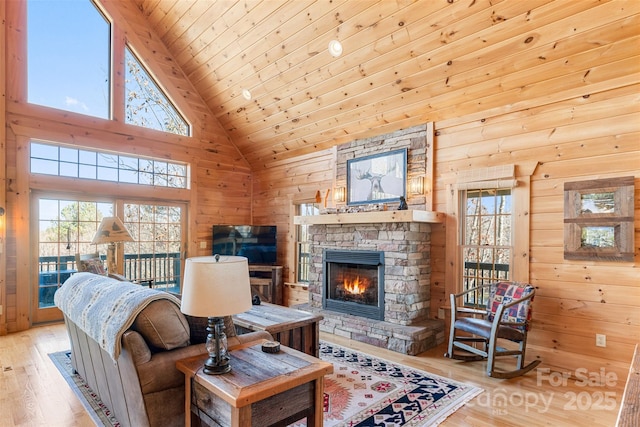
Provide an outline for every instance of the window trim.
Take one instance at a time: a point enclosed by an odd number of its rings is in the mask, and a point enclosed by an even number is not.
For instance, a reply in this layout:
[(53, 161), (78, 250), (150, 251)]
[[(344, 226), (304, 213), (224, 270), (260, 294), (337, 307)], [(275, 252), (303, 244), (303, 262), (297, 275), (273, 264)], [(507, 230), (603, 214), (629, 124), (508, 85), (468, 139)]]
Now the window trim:
[(447, 213), (445, 222), (445, 294), (444, 305), (448, 307), (448, 295), (462, 291), (461, 268), (461, 252), (458, 248), (461, 209), (459, 193), (460, 189), (468, 189), (475, 185), (486, 186), (490, 183), (496, 186), (514, 185), (512, 193), (513, 213), (513, 255), (511, 280), (529, 283), (530, 233), (530, 202), (531, 178), (538, 164), (537, 160), (522, 163), (472, 169), (444, 175), (443, 179), (446, 189), (446, 207)]

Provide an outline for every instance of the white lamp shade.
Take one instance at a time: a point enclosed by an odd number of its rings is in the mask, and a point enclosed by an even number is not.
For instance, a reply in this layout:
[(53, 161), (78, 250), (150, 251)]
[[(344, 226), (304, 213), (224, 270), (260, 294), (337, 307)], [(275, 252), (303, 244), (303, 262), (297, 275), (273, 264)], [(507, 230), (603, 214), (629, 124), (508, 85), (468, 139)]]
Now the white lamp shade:
[(198, 317), (219, 317), (236, 314), (249, 310), (252, 305), (251, 291), (247, 258), (236, 256), (220, 256), (217, 262), (215, 256), (189, 258), (186, 260), (181, 302), (181, 311), (185, 314)]

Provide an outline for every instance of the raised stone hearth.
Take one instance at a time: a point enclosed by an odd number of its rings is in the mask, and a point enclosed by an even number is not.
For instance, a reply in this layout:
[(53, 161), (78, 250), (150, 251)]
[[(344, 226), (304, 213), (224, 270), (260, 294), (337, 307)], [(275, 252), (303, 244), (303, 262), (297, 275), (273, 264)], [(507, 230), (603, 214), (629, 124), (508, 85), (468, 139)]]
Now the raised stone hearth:
[(309, 304), (300, 304), (296, 308), (325, 316), (319, 326), (321, 331), (333, 334), (357, 341), (409, 355), (416, 355), (444, 342), (444, 323), (440, 320), (426, 319), (409, 326), (405, 326), (383, 321), (377, 321), (362, 317), (344, 314), (313, 307)]
[[(321, 222), (324, 218), (329, 224), (315, 224), (309, 227), (312, 241), (309, 292), (309, 303), (299, 308), (323, 315), (324, 319), (320, 324), (320, 330), (405, 354), (414, 355), (424, 351), (444, 341), (444, 321), (428, 319), (430, 304), (430, 245), (431, 225), (426, 222), (405, 222), (353, 223), (345, 219), (343, 224), (334, 224), (335, 215), (322, 215), (314, 218), (314, 222)], [(326, 310), (322, 308), (323, 278), (323, 251), (332, 250), (383, 251), (385, 267), (384, 280), (384, 320), (378, 320)]]

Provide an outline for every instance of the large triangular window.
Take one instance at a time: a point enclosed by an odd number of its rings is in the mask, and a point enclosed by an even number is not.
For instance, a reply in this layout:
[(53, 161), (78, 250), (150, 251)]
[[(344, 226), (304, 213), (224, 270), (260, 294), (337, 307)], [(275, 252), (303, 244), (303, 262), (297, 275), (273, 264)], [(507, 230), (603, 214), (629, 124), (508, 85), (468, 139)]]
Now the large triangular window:
[(185, 136), (189, 135), (189, 126), (173, 104), (129, 48), (125, 48), (125, 123)]

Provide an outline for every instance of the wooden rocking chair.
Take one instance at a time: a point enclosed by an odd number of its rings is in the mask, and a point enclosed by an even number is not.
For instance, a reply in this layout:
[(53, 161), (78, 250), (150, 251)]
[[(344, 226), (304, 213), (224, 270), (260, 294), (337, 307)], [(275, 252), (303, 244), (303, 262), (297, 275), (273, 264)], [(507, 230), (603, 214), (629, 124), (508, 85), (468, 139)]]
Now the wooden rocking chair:
[[(530, 323), (532, 305), (535, 289), (529, 284), (522, 284), (514, 282), (500, 282), (473, 288), (461, 293), (450, 295), (451, 311), (451, 324), (448, 351), (444, 356), (454, 359), (473, 361), (487, 359), (487, 375), (496, 378), (511, 378), (525, 374), (540, 364), (541, 360), (536, 360), (525, 366), (525, 355), (527, 336)], [(465, 307), (457, 302), (465, 295), (489, 287), (490, 293), (486, 310), (480, 310)], [(517, 369), (510, 371), (501, 371), (495, 369), (495, 358), (502, 356), (517, 356)], [(498, 346), (498, 340), (506, 340), (517, 344), (517, 349), (502, 348)], [(462, 353), (455, 353), (456, 348), (466, 351)]]

